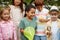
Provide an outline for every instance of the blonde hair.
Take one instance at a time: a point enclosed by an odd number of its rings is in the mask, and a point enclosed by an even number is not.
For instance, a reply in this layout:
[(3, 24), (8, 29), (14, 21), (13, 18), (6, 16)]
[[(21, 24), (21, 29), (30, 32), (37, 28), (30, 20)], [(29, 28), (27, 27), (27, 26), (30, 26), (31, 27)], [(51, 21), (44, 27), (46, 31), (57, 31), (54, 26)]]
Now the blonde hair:
[(39, 6), (40, 4), (40, 6), (44, 5), (44, 0), (35, 0), (34, 4), (35, 2), (35, 6)]

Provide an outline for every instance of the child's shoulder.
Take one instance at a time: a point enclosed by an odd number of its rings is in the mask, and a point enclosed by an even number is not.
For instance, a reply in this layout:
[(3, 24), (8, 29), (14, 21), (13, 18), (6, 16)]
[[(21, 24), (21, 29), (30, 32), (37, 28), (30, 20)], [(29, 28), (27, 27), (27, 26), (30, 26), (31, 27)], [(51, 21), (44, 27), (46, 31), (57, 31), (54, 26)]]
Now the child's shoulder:
[(9, 7), (15, 7), (13, 5), (9, 5)]
[(10, 5), (8, 6), (12, 9), (14, 9), (15, 6), (14, 5)]
[(56, 19), (59, 21), (60, 23), (60, 19)]
[(11, 18), (9, 21), (10, 23), (14, 23), (14, 22)]
[(27, 20), (25, 16), (23, 19), (20, 20), (23, 21)]
[(3, 21), (5, 20), (0, 20), (0, 24), (6, 24), (4, 23), (14, 24), (13, 20)]
[(46, 11), (50, 11), (48, 9), (44, 8), (42, 8)]

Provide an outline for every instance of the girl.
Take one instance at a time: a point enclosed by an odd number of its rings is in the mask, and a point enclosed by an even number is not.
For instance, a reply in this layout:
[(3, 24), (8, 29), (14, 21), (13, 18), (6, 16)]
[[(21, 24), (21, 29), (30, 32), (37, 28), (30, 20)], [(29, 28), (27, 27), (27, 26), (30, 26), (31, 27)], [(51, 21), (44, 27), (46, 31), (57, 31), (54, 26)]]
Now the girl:
[[(51, 28), (47, 30), (48, 35), (50, 35), (50, 37), (46, 40), (60, 40), (59, 38), (59, 34), (60, 24), (60, 20), (58, 18), (59, 13), (59, 9), (55, 6), (51, 6), (53, 7), (51, 8), (49, 13), (51, 17), (50, 21), (47, 23), (47, 28)], [(50, 30), (50, 31), (49, 32), (49, 30)]]
[(18, 27), (20, 21), (23, 17), (23, 0), (13, 0), (12, 3), (13, 1), (12, 5), (9, 5), (11, 9), (10, 11), (10, 15), (13, 20)]
[(10, 14), (11, 17), (17, 27), (15, 28), (17, 28), (17, 32), (18, 40), (20, 40), (20, 36), (19, 29), (18, 27), (19, 23), (23, 17), (24, 13), (23, 15), (23, 0), (12, 0), (12, 5), (9, 5), (11, 9)]
[(9, 7), (6, 7), (2, 8), (2, 9), (0, 13), (0, 19), (1, 17), (0, 24), (0, 33), (1, 37), (0, 35), (1, 40), (17, 40), (16, 29), (14, 24), (10, 17), (10, 11)]
[(35, 7), (32, 5), (28, 5), (25, 10), (26, 16), (25, 14), (25, 18), (22, 19), (20, 25), (19, 24), (21, 35), (21, 39), (24, 40), (29, 40), (24, 36), (23, 32), (24, 34), (24, 30), (25, 28), (31, 26), (29, 27), (34, 27), (35, 28), (36, 27), (35, 16), (34, 18), (35, 14)]

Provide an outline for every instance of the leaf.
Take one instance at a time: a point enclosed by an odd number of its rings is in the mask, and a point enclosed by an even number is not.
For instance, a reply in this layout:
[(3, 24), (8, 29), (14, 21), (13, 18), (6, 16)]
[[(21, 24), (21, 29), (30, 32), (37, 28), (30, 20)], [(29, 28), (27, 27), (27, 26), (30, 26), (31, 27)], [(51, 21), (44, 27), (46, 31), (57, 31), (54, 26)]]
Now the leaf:
[(32, 27), (28, 27), (24, 30), (24, 34), (29, 40), (33, 40), (35, 32), (35, 29)]

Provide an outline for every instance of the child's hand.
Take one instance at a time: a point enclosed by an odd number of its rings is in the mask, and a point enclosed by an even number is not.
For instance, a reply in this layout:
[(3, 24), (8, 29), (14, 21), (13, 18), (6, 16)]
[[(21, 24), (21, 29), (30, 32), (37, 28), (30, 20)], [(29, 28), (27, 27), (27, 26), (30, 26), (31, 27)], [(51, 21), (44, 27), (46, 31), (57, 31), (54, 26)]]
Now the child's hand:
[(9, 40), (14, 40), (10, 38), (9, 38)]
[(45, 19), (39, 19), (39, 22), (47, 22), (47, 20)]
[(51, 35), (51, 32), (47, 32), (47, 35)]
[(51, 32), (47, 31), (49, 32), (46, 33), (49, 38), (51, 36)]
[(39, 19), (40, 22), (48, 22), (50, 20), (48, 19), (44, 19), (44, 17), (40, 16)]
[(24, 33), (24, 30), (22, 29), (19, 31), (22, 33)]

